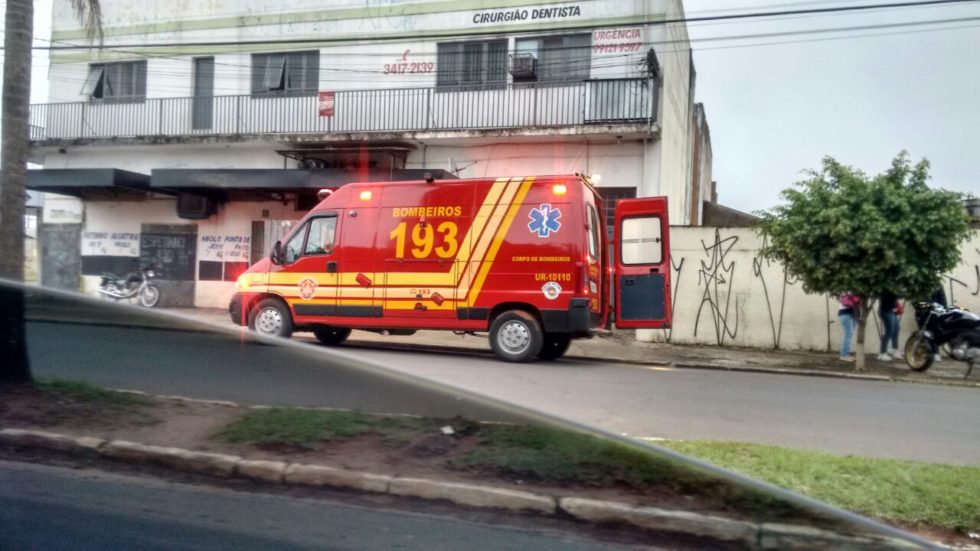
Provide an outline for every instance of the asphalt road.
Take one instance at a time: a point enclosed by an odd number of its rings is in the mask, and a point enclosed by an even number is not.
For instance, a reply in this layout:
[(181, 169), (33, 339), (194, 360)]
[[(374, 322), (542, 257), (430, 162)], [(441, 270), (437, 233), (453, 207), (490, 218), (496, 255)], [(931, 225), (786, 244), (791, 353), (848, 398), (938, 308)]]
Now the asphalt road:
[(256, 493), (208, 486), (174, 483), (152, 478), (0, 461), (0, 549), (67, 550), (139, 549), (146, 550), (186, 550), (209, 549), (264, 550), (322, 549), (343, 550), (402, 549), (583, 550), (618, 549), (624, 546), (547, 528), (515, 527), (493, 522), (351, 504), (327, 499)]
[[(744, 441), (867, 456), (911, 459), (940, 463), (980, 465), (980, 391), (968, 388), (779, 375), (641, 367), (622, 364), (565, 360), (555, 363), (509, 364), (495, 360), (488, 353), (448, 354), (392, 351), (355, 345), (340, 347), (346, 353), (373, 360), (400, 372), (418, 375), (620, 433), (639, 437)], [(28, 338), (36, 376), (77, 378), (108, 386), (249, 403), (336, 406), (336, 377), (319, 365), (276, 365), (271, 362), (243, 362), (194, 341), (187, 333), (65, 325), (36, 322), (28, 325)]]

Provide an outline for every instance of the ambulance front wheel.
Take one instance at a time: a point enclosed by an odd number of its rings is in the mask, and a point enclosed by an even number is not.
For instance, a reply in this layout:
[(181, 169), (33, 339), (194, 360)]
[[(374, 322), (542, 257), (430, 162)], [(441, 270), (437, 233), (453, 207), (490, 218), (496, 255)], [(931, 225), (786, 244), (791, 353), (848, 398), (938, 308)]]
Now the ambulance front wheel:
[(316, 338), (322, 343), (326, 345), (338, 345), (345, 341), (351, 333), (351, 329), (347, 328), (341, 328), (325, 326), (322, 326), (313, 328), (313, 332)]
[(248, 328), (262, 335), (276, 337), (288, 338), (292, 335), (294, 327), (288, 306), (280, 300), (272, 298), (268, 298), (258, 302), (250, 311), (248, 321)]
[(496, 317), (490, 328), (490, 342), (492, 350), (500, 359), (511, 362), (526, 362), (536, 357), (541, 350), (544, 340), (544, 336), (540, 324), (535, 317), (526, 312), (518, 310), (509, 310)]

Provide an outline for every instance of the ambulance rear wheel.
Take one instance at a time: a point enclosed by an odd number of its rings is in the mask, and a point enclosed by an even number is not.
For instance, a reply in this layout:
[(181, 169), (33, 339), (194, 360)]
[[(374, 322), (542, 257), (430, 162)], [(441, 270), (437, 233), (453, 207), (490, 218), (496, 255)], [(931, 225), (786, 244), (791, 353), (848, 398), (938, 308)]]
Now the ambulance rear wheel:
[(268, 298), (258, 302), (250, 311), (248, 321), (248, 328), (260, 334), (266, 336), (288, 338), (292, 335), (294, 327), (288, 306), (279, 299)]
[(351, 333), (351, 329), (347, 328), (342, 328), (323, 326), (313, 328), (313, 332), (316, 338), (322, 343), (326, 345), (338, 345), (345, 341)]
[(572, 340), (570, 335), (566, 334), (545, 334), (542, 347), (537, 356), (540, 360), (548, 361), (555, 360), (562, 357), (566, 353), (570, 346)]
[(518, 310), (509, 310), (496, 317), (490, 328), (490, 341), (492, 352), (501, 359), (510, 362), (526, 362), (536, 357), (540, 351), (544, 342), (544, 336), (539, 322), (529, 313)]

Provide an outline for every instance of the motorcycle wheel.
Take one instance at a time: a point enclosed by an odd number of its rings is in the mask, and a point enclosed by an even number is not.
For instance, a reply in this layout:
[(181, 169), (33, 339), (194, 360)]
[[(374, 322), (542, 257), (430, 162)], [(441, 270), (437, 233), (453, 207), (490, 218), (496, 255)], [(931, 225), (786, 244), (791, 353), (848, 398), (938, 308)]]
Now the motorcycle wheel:
[(160, 297), (160, 292), (157, 287), (150, 285), (146, 285), (140, 290), (139, 297), (139, 302), (142, 306), (150, 308), (154, 307), (158, 304)]
[(906, 364), (914, 371), (923, 372), (929, 369), (934, 361), (934, 352), (929, 342), (918, 332), (912, 334), (907, 341), (904, 349)]

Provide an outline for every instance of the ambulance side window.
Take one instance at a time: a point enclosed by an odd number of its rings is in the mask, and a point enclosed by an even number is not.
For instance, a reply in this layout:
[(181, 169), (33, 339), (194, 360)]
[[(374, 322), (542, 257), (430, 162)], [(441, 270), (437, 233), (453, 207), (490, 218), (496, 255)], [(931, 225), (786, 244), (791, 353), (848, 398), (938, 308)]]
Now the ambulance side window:
[(303, 249), (303, 245), (309, 225), (306, 224), (298, 230), (293, 235), (287, 242), (284, 247), (284, 264), (290, 264), (296, 261), (301, 256), (301, 252)]
[(598, 221), (595, 208), (592, 204), (588, 204), (588, 248), (589, 256), (594, 259), (599, 259), (598, 240), (599, 240), (598, 231)]
[(304, 256), (309, 255), (327, 255), (333, 252), (337, 219), (334, 215), (330, 217), (315, 218), (310, 221), (309, 235), (304, 252)]

